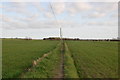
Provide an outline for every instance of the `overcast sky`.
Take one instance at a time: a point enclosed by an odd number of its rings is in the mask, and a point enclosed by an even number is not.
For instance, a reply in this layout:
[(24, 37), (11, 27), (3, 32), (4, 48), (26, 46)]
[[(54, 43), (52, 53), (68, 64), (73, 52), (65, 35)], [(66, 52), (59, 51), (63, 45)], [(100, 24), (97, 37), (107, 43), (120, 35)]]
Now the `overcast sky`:
[(118, 35), (118, 3), (116, 2), (53, 2), (51, 3), (52, 7), (57, 19), (57, 22), (54, 16), (50, 7), (50, 3), (48, 2), (3, 2), (5, 3), (0, 3), (0, 21), (1, 27), (0, 25), (0, 30), (2, 30), (2, 35), (1, 37), (24, 37), (39, 38), (55, 36), (59, 36), (59, 28), (62, 27), (63, 36), (65, 37), (82, 38), (116, 38)]

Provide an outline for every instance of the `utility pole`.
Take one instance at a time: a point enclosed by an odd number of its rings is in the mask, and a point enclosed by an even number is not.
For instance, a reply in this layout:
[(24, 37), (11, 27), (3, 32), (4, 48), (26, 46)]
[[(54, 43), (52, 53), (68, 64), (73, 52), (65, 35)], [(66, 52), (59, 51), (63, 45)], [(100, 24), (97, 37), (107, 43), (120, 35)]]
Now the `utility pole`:
[(63, 44), (64, 43), (63, 40), (62, 29), (61, 27), (60, 29), (60, 35), (61, 43)]
[[(60, 23), (58, 21), (54, 11), (51, 3), (49, 1), (50, 6), (50, 10), (51, 9), (57, 24), (58, 24), (59, 27), (60, 25), (60, 36), (59, 34), (60, 38), (61, 46), (61, 51), (60, 49), (61, 53), (61, 62), (59, 63), (63, 66), (60, 66), (61, 68), (59, 73), (61, 74), (56, 76), (59, 78), (65, 78), (64, 77), (64, 49), (65, 51), (64, 46), (64, 42), (62, 36), (63, 38), (62, 33), (62, 31)], [(64, 79), (62, 79), (62, 80), (63, 80)]]

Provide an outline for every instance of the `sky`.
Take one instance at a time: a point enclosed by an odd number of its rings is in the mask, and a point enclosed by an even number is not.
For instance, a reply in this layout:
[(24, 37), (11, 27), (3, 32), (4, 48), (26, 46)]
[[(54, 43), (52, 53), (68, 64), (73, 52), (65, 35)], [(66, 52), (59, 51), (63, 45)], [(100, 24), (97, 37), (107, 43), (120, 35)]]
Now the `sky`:
[[(90, 39), (95, 38), (99, 39), (104, 38), (117, 38), (118, 36), (118, 3), (116, 2), (3, 2), (1, 3), (0, 4), (0, 31), (3, 31), (0, 33), (0, 37), (13, 38), (19, 37), (20, 38), (30, 37), (36, 39), (41, 39), (45, 37), (59, 37), (59, 30), (61, 26), (62, 30), (63, 37), (72, 38)], [(52, 10), (50, 6), (50, 5), (52, 5)], [(53, 13), (53, 11), (55, 13), (55, 17)]]

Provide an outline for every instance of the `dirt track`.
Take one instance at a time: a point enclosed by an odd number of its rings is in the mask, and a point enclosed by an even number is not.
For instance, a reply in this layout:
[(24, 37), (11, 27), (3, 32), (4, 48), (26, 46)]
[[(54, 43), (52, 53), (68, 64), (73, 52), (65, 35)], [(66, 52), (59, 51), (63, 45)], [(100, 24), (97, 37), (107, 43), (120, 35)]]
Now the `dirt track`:
[(57, 74), (53, 77), (55, 78), (59, 78), (63, 79), (64, 77), (64, 49), (65, 51), (64, 47), (65, 49), (64, 43), (62, 43), (61, 50), (60, 61), (59, 68), (57, 68), (55, 72)]

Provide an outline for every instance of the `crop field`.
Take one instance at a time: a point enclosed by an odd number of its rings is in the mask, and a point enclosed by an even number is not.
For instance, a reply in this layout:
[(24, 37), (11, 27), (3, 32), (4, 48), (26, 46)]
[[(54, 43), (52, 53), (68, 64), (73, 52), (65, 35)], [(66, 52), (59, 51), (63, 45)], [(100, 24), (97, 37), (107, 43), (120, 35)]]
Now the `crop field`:
[(79, 77), (84, 78), (117, 78), (118, 76), (118, 42), (100, 41), (102, 42), (98, 41), (69, 41), (67, 42), (70, 52), (71, 53), (74, 60), (75, 64)]
[(20, 77), (23, 78), (56, 78), (56, 74), (58, 73), (59, 67), (60, 63), (59, 65), (60, 61), (60, 45), (58, 45), (57, 48), (52, 51), (49, 56), (48, 56), (40, 62), (37, 66), (32, 69), (32, 71), (26, 73), (22, 76)]
[[(59, 41), (52, 40), (54, 41), (46, 40), (28, 40), (10, 39), (3, 39), (2, 50), (2, 60), (3, 58), (2, 65), (2, 69), (3, 69), (2, 73), (2, 77), (5, 78), (118, 78), (118, 42), (115, 41), (111, 42), (113, 41), (64, 41), (64, 43), (62, 43)], [(33, 62), (36, 61), (36, 62), (33, 66)]]
[(32, 66), (32, 61), (42, 56), (43, 54), (48, 52), (57, 47), (55, 46), (60, 42), (56, 41), (46, 41), (30, 40), (15, 40), (5, 39), (4, 41), (3, 39), (2, 46), (2, 77), (5, 78), (9, 78), (18, 77), (24, 70), (25, 69), (31, 66)]

